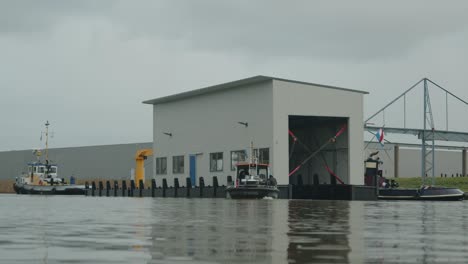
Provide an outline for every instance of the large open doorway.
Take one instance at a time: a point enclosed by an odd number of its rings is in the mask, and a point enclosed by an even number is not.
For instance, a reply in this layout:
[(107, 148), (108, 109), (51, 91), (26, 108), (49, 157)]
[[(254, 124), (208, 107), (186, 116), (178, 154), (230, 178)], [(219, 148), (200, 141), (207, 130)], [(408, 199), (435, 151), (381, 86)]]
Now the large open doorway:
[[(343, 183), (349, 183), (349, 147), (348, 118), (336, 117), (298, 116), (289, 116), (289, 171), (293, 172), (289, 178), (289, 183), (294, 186), (307, 185), (328, 184)], [(336, 136), (336, 140), (332, 139)]]

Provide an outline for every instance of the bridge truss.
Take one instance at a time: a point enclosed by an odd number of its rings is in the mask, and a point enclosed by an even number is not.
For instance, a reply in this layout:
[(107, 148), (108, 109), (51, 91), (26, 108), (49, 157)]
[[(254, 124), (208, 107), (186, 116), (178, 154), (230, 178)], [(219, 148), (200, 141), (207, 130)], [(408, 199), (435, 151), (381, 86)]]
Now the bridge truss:
[[(427, 78), (423, 78), (403, 93), (374, 114), (365, 120), (365, 130), (374, 133), (380, 127), (369, 125), (369, 122), (378, 115), (382, 113), (385, 115), (385, 110), (398, 101), (402, 99), (404, 104), (403, 110), (404, 112), (404, 124), (403, 128), (391, 127), (385, 127), (385, 133), (390, 134), (403, 134), (417, 136), (421, 141), (421, 175), (423, 184), (426, 184), (426, 179), (428, 175), (432, 176), (432, 185), (434, 185), (435, 173), (435, 141), (444, 141), (463, 142), (468, 143), (468, 133), (462, 132), (449, 131), (448, 119), (448, 100), (449, 96), (452, 97), (468, 106), (468, 102), (462, 99), (436, 83)], [(422, 83), (423, 93), (423, 129), (407, 128), (406, 123), (406, 110), (407, 106), (406, 101), (407, 94), (414, 89), (421, 86)], [(446, 117), (445, 115), (446, 130), (436, 130), (435, 127), (428, 84), (431, 84), (440, 89), (445, 93), (445, 97)]]

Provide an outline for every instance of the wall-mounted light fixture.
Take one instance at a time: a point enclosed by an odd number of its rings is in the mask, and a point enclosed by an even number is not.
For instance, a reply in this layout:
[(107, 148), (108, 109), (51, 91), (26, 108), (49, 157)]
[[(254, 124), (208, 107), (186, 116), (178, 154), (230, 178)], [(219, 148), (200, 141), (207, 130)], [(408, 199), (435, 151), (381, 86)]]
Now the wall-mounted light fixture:
[(238, 122), (238, 124), (245, 125), (243, 126), (248, 127), (248, 122)]
[(172, 137), (172, 133), (164, 132), (163, 133), (163, 134), (168, 135), (170, 137)]

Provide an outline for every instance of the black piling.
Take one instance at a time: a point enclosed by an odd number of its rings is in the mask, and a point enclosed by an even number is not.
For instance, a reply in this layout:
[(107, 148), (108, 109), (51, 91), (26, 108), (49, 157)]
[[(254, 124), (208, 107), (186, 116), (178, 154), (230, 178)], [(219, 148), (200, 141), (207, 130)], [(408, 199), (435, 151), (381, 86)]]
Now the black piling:
[(98, 193), (100, 198), (102, 195), (102, 190), (104, 189), (103, 186), (103, 182), (101, 181), (99, 181), (99, 186)]
[(303, 179), (302, 174), (298, 174), (297, 177), (297, 185), (299, 186), (303, 186)]
[(156, 197), (155, 196), (156, 183), (155, 179), (152, 179), (151, 182), (151, 193), (152, 197)]
[(110, 196), (110, 192), (111, 188), (110, 182), (108, 179), (106, 182), (106, 197), (109, 197)]
[(213, 176), (213, 197), (217, 197), (217, 192), (218, 186), (219, 188), (217, 176)]
[(132, 180), (130, 182), (130, 189), (129, 196), (132, 197), (134, 196), (134, 192), (136, 185), (135, 187), (135, 182), (136, 181)]
[(114, 188), (113, 186), (114, 193), (114, 197), (117, 197), (118, 195), (118, 188), (119, 190), (118, 181), (116, 180), (114, 180)]
[(180, 186), (179, 187), (179, 182), (178, 178), (175, 178), (174, 181), (174, 197), (178, 197), (178, 190)]
[(203, 191), (205, 186), (204, 177), (199, 177), (199, 181), (200, 193), (200, 197), (203, 197)]
[(190, 191), (192, 187), (191, 179), (192, 178), (188, 177), (186, 179), (186, 197), (190, 197)]
[(143, 196), (144, 184), (143, 180), (139, 180), (139, 197), (142, 197)]
[(161, 196), (166, 197), (166, 191), (168, 187), (167, 180), (168, 179), (163, 178), (163, 188), (162, 186), (163, 190), (163, 195)]
[(93, 180), (92, 183), (92, 196), (95, 196), (96, 184)]
[(127, 192), (127, 185), (126, 180), (122, 180), (122, 197), (125, 197)]
[(337, 181), (335, 177), (331, 174), (330, 175), (330, 181), (331, 185), (336, 185)]
[(313, 184), (314, 186), (318, 186), (319, 184), (319, 178), (318, 174), (314, 174), (313, 177)]

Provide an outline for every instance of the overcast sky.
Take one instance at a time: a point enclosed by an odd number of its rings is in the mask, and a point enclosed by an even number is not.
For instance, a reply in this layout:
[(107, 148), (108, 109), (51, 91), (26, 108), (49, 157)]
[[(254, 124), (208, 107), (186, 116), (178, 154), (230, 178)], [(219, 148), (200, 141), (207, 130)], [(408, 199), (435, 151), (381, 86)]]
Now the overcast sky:
[[(6, 0), (0, 2), (0, 150), (12, 150), (36, 148), (42, 145), (39, 140), (44, 121), (49, 120), (55, 133), (51, 143), (53, 147), (81, 146), (152, 141), (152, 107), (141, 103), (146, 100), (256, 75), (267, 75), (369, 91), (365, 101), (365, 116), (370, 115), (420, 79), (426, 76), (463, 98), (468, 100), (468, 2), (464, 1), (271, 1), (218, 1), (118, 1), (94, 0), (66, 1)], [(450, 129), (468, 131), (467, 108), (452, 100), (450, 104)], [(445, 129), (445, 121), (440, 117), (445, 115), (445, 94), (435, 92), (432, 101), (436, 117), (436, 128)], [(403, 125), (401, 105), (386, 114), (386, 124)], [(408, 96), (408, 111), (414, 115), (412, 124), (416, 124), (422, 113), (418, 104), (422, 99), (415, 94), (414, 104)], [(375, 123), (383, 122), (382, 116)]]

